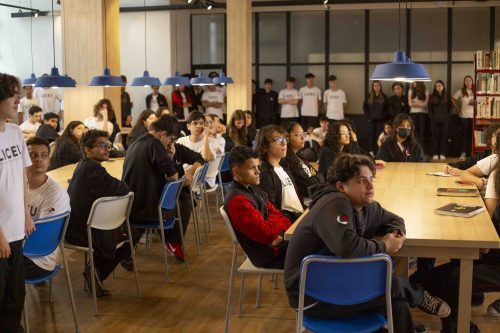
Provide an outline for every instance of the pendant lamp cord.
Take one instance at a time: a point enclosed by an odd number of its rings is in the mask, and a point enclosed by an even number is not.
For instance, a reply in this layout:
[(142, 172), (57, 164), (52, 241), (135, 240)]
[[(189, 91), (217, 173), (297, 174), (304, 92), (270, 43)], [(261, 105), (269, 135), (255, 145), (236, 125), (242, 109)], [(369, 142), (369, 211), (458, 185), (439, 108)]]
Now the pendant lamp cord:
[[(30, 39), (31, 57), (31, 65), (32, 69), (31, 73), (34, 73), (34, 69), (33, 54), (33, 37), (32, 39), (33, 33), (33, 28), (32, 30), (33, 22), (33, 12), (31, 12), (30, 19)], [(34, 8), (32, 6), (32, 0), (30, 0), (30, 8)]]
[(398, 16), (399, 34), (399, 48), (398, 48), (401, 52), (401, 0), (399, 0), (398, 3)]
[(109, 67), (107, 65), (107, 27), (106, 23), (107, 19), (107, 11), (106, 6), (107, 8), (106, 0), (104, 0), (104, 42), (105, 60), (105, 68)]
[(147, 29), (146, 12), (146, 0), (143, 1), (144, 9), (144, 27), (145, 25), (144, 32), (144, 42), (145, 46), (144, 50), (145, 56), (145, 69), (147, 72)]
[(53, 57), (54, 67), (56, 67), (55, 54), (55, 27), (54, 10), (54, 0), (51, 1), (52, 15), (52, 24), (53, 46)]
[[(202, 27), (203, 19), (204, 15), (200, 13), (201, 16), (200, 19), (200, 34), (201, 44), (200, 57), (201, 67), (200, 74), (202, 74), (203, 68), (203, 32)], [(201, 12), (202, 8), (202, 1), (199, 1), (200, 12)]]
[(177, 70), (178, 68), (178, 56), (177, 31), (177, 5), (178, 3), (176, 1), (175, 7), (174, 18), (175, 44), (176, 49), (175, 52), (175, 66)]

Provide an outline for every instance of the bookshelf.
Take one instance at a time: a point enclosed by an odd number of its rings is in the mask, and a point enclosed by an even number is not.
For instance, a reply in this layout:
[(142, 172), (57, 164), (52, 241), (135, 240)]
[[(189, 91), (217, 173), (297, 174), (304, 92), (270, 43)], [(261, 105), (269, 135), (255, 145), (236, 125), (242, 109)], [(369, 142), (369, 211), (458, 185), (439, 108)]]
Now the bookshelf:
[(474, 110), (473, 119), (472, 154), (488, 149), (485, 141), (484, 128), (495, 122), (500, 122), (500, 48), (490, 51), (477, 51), (474, 57), (474, 85), (473, 89), (474, 97)]

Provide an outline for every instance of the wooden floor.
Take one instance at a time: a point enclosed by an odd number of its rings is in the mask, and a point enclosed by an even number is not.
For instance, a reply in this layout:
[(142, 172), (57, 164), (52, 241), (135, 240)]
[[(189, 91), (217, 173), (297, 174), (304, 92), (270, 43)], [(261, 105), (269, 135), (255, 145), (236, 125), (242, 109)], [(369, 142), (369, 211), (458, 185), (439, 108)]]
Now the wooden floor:
[[(133, 274), (118, 266), (115, 278), (109, 277), (104, 286), (112, 291), (112, 295), (99, 299), (98, 303), (101, 315), (93, 317), (91, 297), (83, 290), (83, 278), (81, 274), (83, 265), (83, 254), (69, 251), (69, 263), (81, 332), (142, 333), (169, 332), (211, 333), (224, 331), (227, 294), (232, 245), (222, 220), (212, 208), (213, 228), (209, 243), (203, 242), (200, 256), (196, 256), (192, 226), (188, 229), (187, 236), (190, 264), (188, 269), (174, 259), (170, 260), (170, 282), (166, 284), (164, 278), (163, 256), (157, 241), (147, 257), (143, 246), (139, 247), (137, 256), (140, 282), (143, 290), (143, 298), (137, 297)], [(255, 309), (255, 300), (257, 279), (252, 277), (247, 278), (243, 316), (237, 319), (238, 292), (240, 280), (237, 276), (234, 296), (230, 332), (293, 332), (295, 325), (294, 312), (289, 308), (284, 290), (282, 277), (279, 278), (278, 289), (273, 289), (273, 284), (268, 278), (264, 279), (260, 308)], [(48, 303), (48, 286), (27, 287), (27, 296), (31, 331), (36, 333), (51, 332), (61, 333), (74, 331), (70, 305), (63, 273), (54, 278), (54, 303)], [(500, 319), (490, 317), (485, 314), (487, 305), (496, 298), (500, 297), (500, 293), (490, 293), (483, 306), (473, 308), (473, 320), (478, 323), (483, 333), (500, 333)], [(440, 332), (440, 321), (415, 309), (414, 317), (417, 322), (425, 323), (434, 332)]]

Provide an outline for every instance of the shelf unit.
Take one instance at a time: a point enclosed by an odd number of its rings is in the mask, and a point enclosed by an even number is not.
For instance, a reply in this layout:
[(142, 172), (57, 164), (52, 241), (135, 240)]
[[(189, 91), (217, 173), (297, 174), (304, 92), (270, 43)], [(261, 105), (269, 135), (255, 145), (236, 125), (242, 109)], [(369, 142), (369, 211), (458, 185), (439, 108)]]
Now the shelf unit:
[(500, 118), (488, 117), (478, 117), (477, 103), (478, 99), (481, 100), (496, 99), (500, 101), (500, 92), (481, 91), (477, 91), (479, 81), (478, 76), (482, 74), (487, 74), (500, 75), (500, 70), (488, 68), (478, 69), (477, 66), (477, 53), (474, 57), (474, 86), (473, 84), (474, 108), (472, 130), (472, 154), (483, 151), (489, 148), (485, 145), (479, 145), (476, 141), (476, 131), (484, 131), (484, 128), (488, 126), (494, 122), (500, 122)]

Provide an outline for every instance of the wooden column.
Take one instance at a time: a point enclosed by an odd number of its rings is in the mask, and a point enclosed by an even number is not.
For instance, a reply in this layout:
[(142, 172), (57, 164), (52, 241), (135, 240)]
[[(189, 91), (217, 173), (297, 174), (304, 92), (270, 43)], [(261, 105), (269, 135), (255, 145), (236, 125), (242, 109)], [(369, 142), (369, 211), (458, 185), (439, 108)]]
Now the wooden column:
[[(67, 73), (77, 81), (77, 88), (65, 88), (64, 96), (65, 125), (74, 120), (82, 121), (86, 118), (93, 115), (93, 107), (101, 98), (107, 98), (111, 100), (119, 125), (121, 117), (120, 87), (89, 87), (88, 84), (94, 75), (102, 75), (106, 65), (105, 58), (105, 47), (107, 51), (107, 65), (113, 75), (120, 75), (120, 44), (119, 21), (119, 0), (66, 0), (61, 2), (63, 73)], [(106, 18), (104, 12), (106, 7)]]
[(227, 75), (232, 77), (235, 83), (228, 86), (227, 93), (227, 106), (228, 120), (232, 112), (237, 109), (251, 110), (252, 68), (252, 15), (251, 0), (228, 0), (226, 9), (227, 55)]

